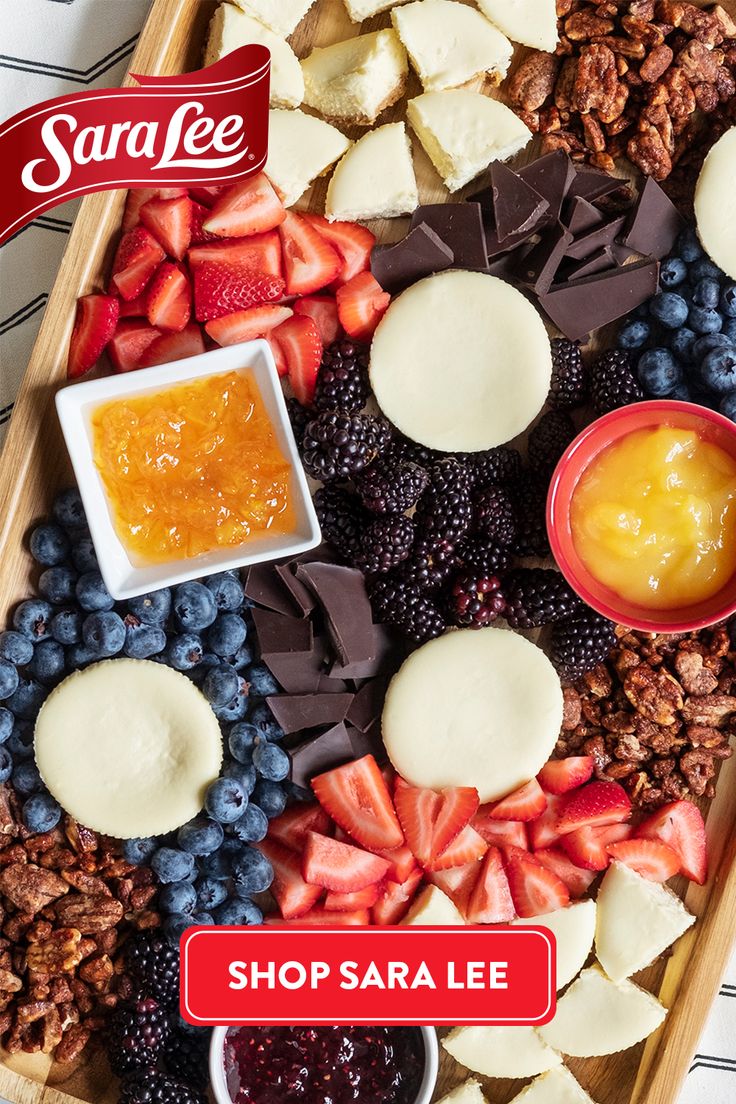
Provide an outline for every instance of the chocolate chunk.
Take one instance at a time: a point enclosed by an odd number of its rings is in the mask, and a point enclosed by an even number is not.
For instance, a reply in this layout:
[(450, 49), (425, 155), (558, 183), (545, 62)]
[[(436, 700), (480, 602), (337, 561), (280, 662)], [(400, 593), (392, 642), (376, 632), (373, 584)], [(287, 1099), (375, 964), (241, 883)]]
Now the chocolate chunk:
[(567, 256), (577, 260), (581, 260), (589, 257), (603, 247), (611, 245), (620, 232), (626, 221), (626, 215), (621, 215), (582, 235), (577, 237), (567, 251)]
[(343, 721), (353, 701), (354, 694), (321, 694), (292, 694), (273, 696), (266, 699), (270, 709), (279, 725), (287, 735), (313, 728), (336, 724)]
[(520, 176), (501, 161), (494, 161), (491, 166), (491, 183), (496, 232), (500, 243), (512, 236), (534, 229), (549, 208), (549, 203)]
[(289, 616), (254, 607), (253, 618), (262, 655), (311, 652), (313, 648), (313, 629), (310, 621), (300, 618)]
[(574, 165), (567, 154), (559, 150), (535, 160), (519, 170), (519, 176), (540, 195), (547, 200), (548, 208), (546, 219), (551, 222), (560, 218), (563, 204), (576, 174)]
[(632, 257), (637, 255), (637, 251), (623, 245), (619, 242), (613, 242), (609, 247), (613, 258), (616, 264), (622, 266)]
[(356, 694), (347, 712), (346, 719), (357, 728), (362, 731), (368, 731), (381, 717), (388, 682), (387, 678), (376, 678), (365, 684)]
[(276, 612), (289, 616), (297, 615), (299, 611), (290, 593), (284, 586), (272, 563), (255, 564), (248, 569), (244, 590), (246, 595), (258, 604)]
[(327, 674), (327, 663), (333, 658), (329, 654), (328, 642), (324, 636), (315, 636), (312, 651), (305, 653), (262, 653), (261, 658), (285, 692), (295, 694), (314, 693), (323, 689), (321, 682)]
[(330, 639), (340, 661), (344, 665), (364, 662), (374, 657), (376, 644), (374, 639), (372, 613), (363, 575), (358, 570), (334, 564), (316, 563), (300, 563), (295, 574), (315, 595), (325, 615)]
[(499, 254), (489, 260), (488, 273), (511, 283), (517, 282), (516, 271), (521, 262), (535, 247), (533, 243), (528, 241), (515, 250)]
[(597, 208), (587, 200), (581, 197), (575, 197), (566, 206), (564, 223), (575, 237), (579, 236), (602, 224), (606, 216)]
[(451, 267), (454, 261), (453, 250), (444, 243), (431, 227), (423, 222), (411, 229), (404, 239), (392, 245), (378, 245), (373, 248), (371, 256), (371, 271), (382, 288), (392, 294), (398, 293), (424, 277)]
[(330, 677), (342, 679), (360, 679), (373, 678), (380, 672), (398, 664), (405, 655), (405, 649), (401, 636), (386, 626), (380, 625), (373, 625), (374, 641), (374, 656), (366, 660), (347, 665), (336, 662), (330, 667)]
[(288, 591), (304, 617), (308, 616), (316, 607), (316, 601), (309, 591), (296, 577), (294, 573), (295, 566), (292, 562), (287, 564), (275, 565), (275, 571)]
[(589, 168), (580, 168), (575, 173), (567, 194), (571, 198), (578, 196), (592, 202), (597, 199), (613, 193), (626, 186), (626, 181), (612, 176), (607, 173)]
[(379, 761), (386, 761), (385, 750), (376, 731), (369, 733), (363, 733), (343, 723), (339, 723), (323, 733), (299, 745), (291, 751), (291, 782), (308, 790), (312, 778), (319, 774), (360, 758), (368, 754), (374, 754)]
[(624, 316), (655, 294), (658, 286), (659, 265), (657, 261), (651, 260), (555, 286), (545, 295), (540, 297), (539, 304), (552, 321), (565, 336), (576, 341), (589, 332)]
[(621, 239), (623, 245), (628, 247), (633, 251), (661, 260), (671, 252), (681, 231), (684, 227), (685, 221), (657, 182), (651, 177), (647, 177), (635, 208), (631, 214), (626, 230)]
[(424, 223), (436, 233), (441, 240), (454, 254), (454, 267), (473, 270), (485, 271), (487, 266), (487, 257), (485, 231), (481, 207), (479, 203), (466, 202), (423, 205), (418, 206), (412, 215), (411, 226), (412, 230)]
[(522, 259), (516, 270), (517, 279), (530, 288), (539, 296), (549, 291), (561, 262), (573, 240), (573, 234), (559, 222), (557, 226), (544, 232), (538, 244), (534, 246), (529, 254)]
[(589, 257), (565, 266), (558, 271), (558, 279), (567, 281), (597, 274), (617, 266), (613, 256), (612, 247), (603, 247)]

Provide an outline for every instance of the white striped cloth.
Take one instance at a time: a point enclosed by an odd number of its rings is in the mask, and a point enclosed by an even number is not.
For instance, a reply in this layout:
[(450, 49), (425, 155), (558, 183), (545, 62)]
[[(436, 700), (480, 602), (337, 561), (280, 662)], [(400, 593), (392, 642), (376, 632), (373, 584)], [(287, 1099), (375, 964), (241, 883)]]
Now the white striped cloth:
[[(113, 87), (121, 82), (151, 0), (0, 0), (0, 26), (4, 29), (0, 46), (0, 110), (8, 117), (30, 105), (52, 97), (90, 87)], [(0, 248), (0, 444), (66, 242), (78, 203), (63, 204), (40, 218)], [(720, 990), (679, 1104), (736, 1104), (736, 962), (735, 958)]]

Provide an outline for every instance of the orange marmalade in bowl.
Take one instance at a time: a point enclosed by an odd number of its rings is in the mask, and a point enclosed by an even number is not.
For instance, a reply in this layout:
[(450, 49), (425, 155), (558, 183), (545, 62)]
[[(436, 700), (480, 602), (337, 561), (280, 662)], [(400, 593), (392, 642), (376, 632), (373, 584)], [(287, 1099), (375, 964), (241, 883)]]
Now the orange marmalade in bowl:
[(160, 392), (110, 401), (96, 408), (92, 416), (94, 460), (108, 495), (117, 534), (129, 553), (142, 561), (153, 563), (192, 557), (221, 548), (238, 546), (257, 536), (292, 532), (295, 524), (291, 494), (291, 465), (281, 450), (273, 425), (251, 374), (232, 371), (171, 386)]

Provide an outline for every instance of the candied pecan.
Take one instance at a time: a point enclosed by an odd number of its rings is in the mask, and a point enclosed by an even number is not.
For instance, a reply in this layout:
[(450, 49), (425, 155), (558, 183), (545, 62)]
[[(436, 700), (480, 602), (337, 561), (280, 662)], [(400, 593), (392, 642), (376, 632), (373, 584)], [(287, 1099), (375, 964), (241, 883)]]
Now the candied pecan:
[(577, 153), (583, 153), (584, 147), (580, 140), (573, 134), (568, 131), (559, 131), (542, 136), (542, 154), (546, 154), (554, 151), (561, 150), (569, 154), (574, 161)]
[(591, 756), (595, 764), (594, 769), (597, 777), (600, 777), (602, 773), (611, 762), (611, 758), (606, 749), (606, 744), (604, 738), (600, 735), (591, 738), (584, 743), (582, 747), (583, 754)]
[(53, 1009), (55, 1009), (55, 1005), (49, 1001), (36, 1000), (28, 1002), (20, 1002), (16, 1005), (17, 1019), (20, 1024), (28, 1024), (33, 1023), (40, 1019)]
[(654, 0), (632, 0), (628, 7), (630, 17), (637, 19), (646, 23), (654, 20), (655, 10), (655, 4)]
[(625, 761), (613, 762), (606, 768), (602, 771), (601, 778), (611, 781), (620, 781), (632, 775), (637, 770), (637, 764), (629, 760)]
[(682, 719), (689, 724), (697, 724), (718, 728), (736, 712), (736, 697), (731, 695), (713, 694), (707, 697), (689, 697), (685, 702), (682, 709)]
[(554, 86), (554, 103), (560, 111), (568, 111), (572, 108), (575, 82), (577, 73), (578, 62), (577, 58), (566, 58), (561, 67)]
[(528, 112), (517, 109), (517, 115), (521, 120), (533, 134), (539, 133), (540, 125), (540, 117), (538, 111)]
[(718, 17), (712, 12), (707, 12), (688, 3), (681, 5), (683, 11), (678, 26), (687, 34), (691, 35), (701, 43), (709, 48), (719, 45), (724, 40)]
[[(665, 106), (661, 105), (654, 106), (650, 105), (643, 110), (639, 124), (640, 130), (644, 131), (650, 126), (655, 127), (659, 134), (663, 145), (670, 155), (674, 152), (674, 138), (672, 120)], [(662, 657), (657, 657), (660, 665), (663, 661)], [(654, 658), (650, 662), (651, 666), (655, 666)]]
[(623, 686), (626, 696), (640, 715), (661, 725), (672, 725), (677, 719), (677, 711), (682, 709), (683, 699), (681, 687), (674, 678), (665, 671), (653, 671), (646, 665), (641, 665), (626, 674)]
[(607, 46), (615, 55), (620, 56), (633, 60), (642, 60), (646, 55), (647, 50), (645, 44), (622, 36), (612, 36), (610, 35), (594, 39), (595, 43)]
[(623, 679), (627, 672), (640, 664), (641, 660), (634, 650), (629, 647), (621, 647), (613, 654), (613, 665), (619, 677)]
[(130, 918), (132, 926), (140, 931), (155, 928), (161, 926), (161, 914), (154, 910), (144, 910), (135, 914)]
[(577, 68), (573, 93), (573, 106), (578, 112), (583, 113), (598, 110), (602, 113), (609, 113), (616, 102), (620, 87), (614, 54), (607, 46), (600, 44), (592, 44), (581, 52)]
[(686, 780), (691, 793), (701, 797), (706, 791), (709, 782), (715, 775), (716, 771), (715, 758), (711, 753), (703, 749), (694, 749), (683, 754), (679, 761), (680, 771)]
[(690, 83), (693, 84), (705, 81), (709, 83), (715, 82), (718, 71), (719, 65), (712, 51), (708, 49), (700, 42), (693, 38), (677, 55), (676, 64), (684, 73)]
[(89, 874), (79, 870), (66, 870), (62, 872), (62, 878), (71, 886), (81, 893), (92, 894), (103, 894), (111, 896), (111, 891), (104, 880), (98, 876)]
[(74, 850), (78, 853), (88, 853), (96, 851), (99, 846), (99, 840), (97, 834), (90, 829), (77, 823), (73, 818), (66, 816), (64, 823), (64, 831), (67, 839)]
[(592, 115), (586, 113), (581, 115), (581, 119), (583, 127), (586, 146), (595, 153), (605, 152), (606, 142), (604, 134), (600, 124)]
[(57, 1062), (64, 1064), (73, 1062), (78, 1058), (87, 1045), (91, 1037), (91, 1031), (88, 1027), (78, 1024), (72, 1024), (65, 1032), (63, 1037), (56, 1049), (54, 1057)]
[(27, 956), (29, 971), (51, 975), (74, 971), (83, 957), (80, 951), (81, 931), (72, 927), (63, 927), (55, 930), (47, 940), (29, 946)]
[(77, 861), (77, 859), (73, 852), (66, 848), (62, 847), (56, 847), (42, 854), (39, 859), (39, 865), (47, 869), (54, 870), (60, 870), (73, 867)]
[(650, 20), (641, 19), (631, 15), (624, 15), (621, 20), (622, 27), (631, 38), (649, 48), (660, 46), (665, 38), (663, 30)]
[(669, 46), (663, 44), (653, 48), (642, 63), (639, 69), (639, 75), (644, 82), (651, 83), (658, 81), (671, 65), (673, 58), (673, 52)]
[(49, 904), (68, 892), (68, 885), (59, 877), (50, 871), (44, 870), (34, 864), (12, 863), (0, 872), (0, 891), (19, 909), (27, 911), (33, 915)]
[(153, 899), (157, 893), (157, 886), (149, 885), (151, 886), (143, 886), (133, 890), (130, 899), (130, 905), (135, 911), (139, 911), (145, 908)]
[[(718, 71), (716, 76), (715, 87), (718, 94), (718, 98), (721, 103), (725, 103), (731, 100), (736, 93), (736, 81), (730, 71), (724, 66), (719, 66)], [(705, 107), (701, 110), (707, 110)]]
[(666, 102), (669, 113), (673, 120), (681, 118), (687, 118), (694, 112), (696, 105), (694, 93), (685, 73), (681, 68), (673, 66), (662, 76), (662, 84), (666, 93)]
[(573, 0), (556, 0), (556, 14), (558, 19), (563, 18), (569, 14), (573, 6)]
[(107, 989), (114, 974), (113, 962), (107, 954), (100, 954), (87, 959), (81, 966), (79, 970), (79, 977), (97, 991), (102, 992)]
[(84, 934), (92, 934), (113, 927), (120, 922), (124, 913), (123, 905), (112, 897), (101, 894), (80, 894), (70, 896), (57, 902), (54, 911), (61, 924), (78, 928)]
[(52, 1053), (57, 1045), (61, 1042), (63, 1035), (62, 1021), (56, 1006), (53, 1006), (43, 1019), (43, 1028), (41, 1044), (41, 1049), (43, 1053), (48, 1054)]
[(68, 980), (64, 977), (58, 976), (51, 979), (49, 987), (49, 994), (50, 998), (56, 1005), (67, 1003), (73, 999), (73, 995)]
[(652, 752), (647, 748), (641, 745), (635, 735), (628, 733), (624, 733), (617, 740), (612, 752), (616, 758), (622, 760), (631, 760), (636, 764), (647, 761), (652, 758)]
[(601, 722), (603, 727), (609, 732), (616, 734), (634, 734), (636, 726), (636, 717), (629, 711), (619, 710), (608, 714), (603, 717)]
[(0, 851), (0, 867), (10, 865), (14, 863), (25, 863), (29, 860), (27, 853), (21, 844), (13, 844)]
[(573, 687), (568, 687), (563, 690), (563, 712), (562, 731), (571, 731), (575, 729), (580, 722), (581, 716), (581, 703), (579, 693)]
[(658, 130), (653, 126), (649, 126), (645, 132), (636, 135), (630, 139), (627, 145), (627, 154), (630, 160), (646, 174), (658, 181), (665, 180), (672, 170), (672, 162), (671, 157), (663, 142)]
[(725, 10), (722, 5), (716, 4), (710, 10), (709, 14), (714, 18), (718, 25), (719, 30), (723, 38), (730, 39), (736, 38), (736, 22), (728, 11)]
[(609, 671), (605, 664), (598, 664), (593, 670), (586, 673), (583, 677), (583, 681), (588, 691), (596, 698), (607, 698), (611, 693), (613, 686), (613, 682)]
[(28, 930), (26, 937), (29, 943), (37, 943), (46, 940), (50, 937), (53, 930), (52, 924), (47, 920), (37, 920)]
[(539, 133), (544, 135), (561, 130), (561, 122), (559, 110), (554, 106), (550, 106), (539, 112)]
[(526, 58), (509, 82), (508, 95), (511, 103), (526, 112), (535, 111), (542, 107), (548, 98), (552, 95), (560, 65), (559, 59), (553, 55), (536, 51)]
[(703, 656), (696, 652), (680, 650), (675, 656), (674, 667), (683, 688), (688, 694), (697, 695), (708, 695), (717, 689), (718, 681), (717, 676), (705, 666)]
[(0, 969), (0, 991), (5, 994), (18, 992), (23, 986), (22, 980), (10, 971), (5, 969)]
[(564, 22), (564, 32), (568, 39), (574, 42), (586, 42), (596, 37), (609, 35), (615, 30), (615, 23), (609, 18), (601, 18), (587, 8), (577, 13), (571, 14)]
[(13, 836), (17, 835), (20, 827), (20, 818), (18, 814), (17, 803), (15, 795), (9, 783), (2, 783), (0, 786), (0, 835)]

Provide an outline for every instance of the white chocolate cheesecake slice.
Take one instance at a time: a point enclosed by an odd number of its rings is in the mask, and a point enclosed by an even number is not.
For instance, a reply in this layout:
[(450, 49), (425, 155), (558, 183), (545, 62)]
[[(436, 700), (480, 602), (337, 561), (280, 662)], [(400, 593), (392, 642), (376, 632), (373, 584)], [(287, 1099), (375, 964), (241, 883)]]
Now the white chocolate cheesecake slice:
[(452, 1057), (472, 1071), (492, 1078), (522, 1078), (535, 1076), (560, 1065), (562, 1060), (559, 1054), (544, 1042), (533, 1027), (478, 1026), (456, 1028), (441, 1041), (444, 1048)]
[(366, 133), (347, 152), (336, 167), (328, 188), (325, 213), (329, 220), (355, 221), (394, 217), (411, 213), (419, 203), (417, 186), (409, 140), (403, 122), (384, 125)]
[(204, 65), (210, 65), (239, 47), (251, 44), (258, 44), (267, 47), (271, 53), (270, 103), (272, 107), (295, 108), (302, 102), (304, 94), (304, 82), (299, 61), (288, 43), (263, 24), (230, 3), (221, 3), (215, 12), (210, 23), (204, 58)]
[(312, 6), (315, 0), (233, 0), (243, 11), (259, 20), (281, 37), (287, 37), (291, 35), (298, 24)]
[(514, 48), (508, 39), (477, 10), (453, 0), (414, 0), (414, 2), (393, 9), (391, 13), (392, 22), (404, 45), (426, 92), (455, 87), (464, 84), (475, 77), (491, 74), (499, 81), (507, 74)]
[(591, 1097), (585, 1092), (567, 1068), (562, 1065), (541, 1075), (514, 1097), (510, 1104), (595, 1104)]
[(265, 172), (282, 196), (284, 204), (288, 207), (294, 204), (314, 180), (330, 169), (333, 164), (340, 159), (350, 146), (350, 140), (337, 129), (328, 123), (298, 110), (272, 109), (269, 114), (269, 149)]
[[(556, 942), (556, 972), (557, 990), (562, 989), (578, 974), (585, 964), (592, 947), (596, 926), (596, 903), (590, 899), (573, 903), (566, 907), (547, 914), (535, 916), (533, 921), (535, 925), (546, 927), (554, 934)], [(522, 919), (511, 920), (511, 925), (524, 926), (532, 921)]]
[(408, 69), (407, 54), (394, 30), (384, 29), (321, 48), (316, 48), (301, 64), (305, 87), (304, 102), (326, 117), (362, 125), (371, 125), (383, 110), (397, 101), (404, 92)]
[(472, 1078), (466, 1081), (446, 1095), (442, 1097), (438, 1104), (489, 1104), (482, 1091), (480, 1083), (476, 1080)]
[(476, 0), (479, 8), (493, 24), (514, 42), (547, 52), (553, 53), (558, 43), (557, 16), (555, 0)]
[(525, 147), (532, 137), (531, 132), (512, 110), (505, 105), (478, 92), (462, 89), (427, 92), (409, 101), (407, 107), (408, 120), (447, 188), (454, 192), (483, 172), (492, 161), (508, 159)]
[(452, 901), (438, 888), (434, 886), (426, 886), (414, 900), (408, 912), (401, 923), (408, 926), (423, 925), (465, 925), (464, 919)]

